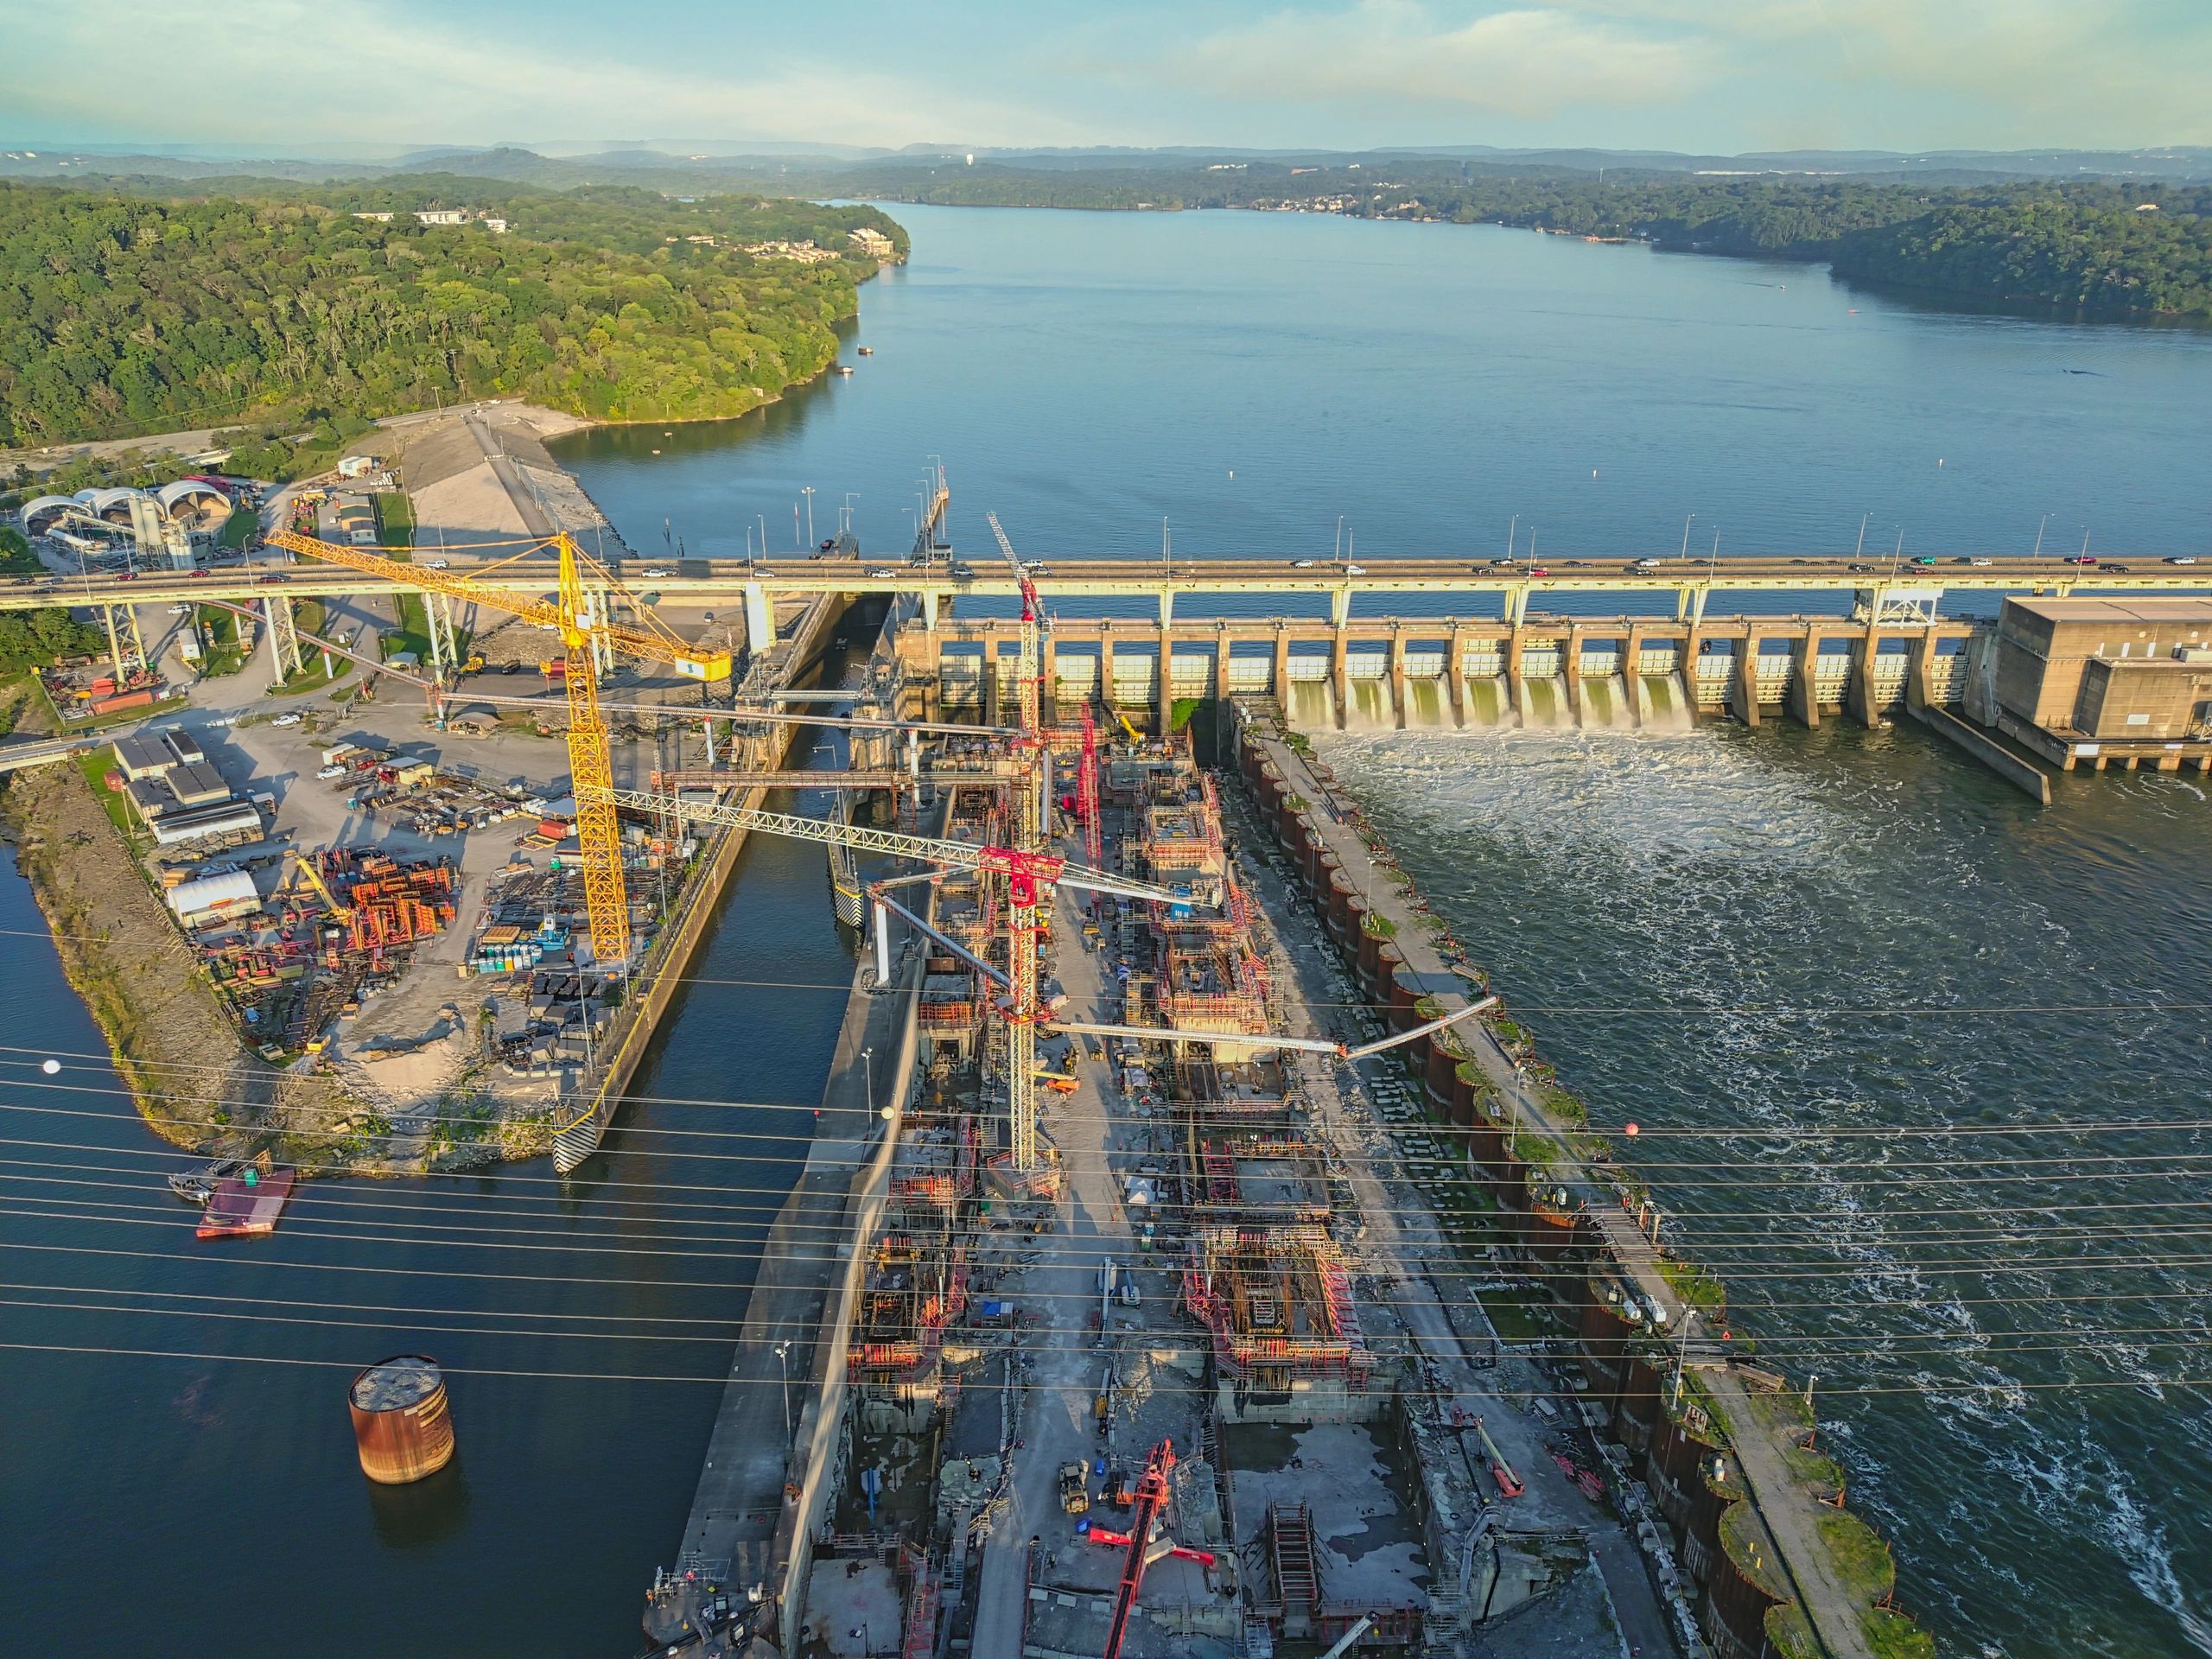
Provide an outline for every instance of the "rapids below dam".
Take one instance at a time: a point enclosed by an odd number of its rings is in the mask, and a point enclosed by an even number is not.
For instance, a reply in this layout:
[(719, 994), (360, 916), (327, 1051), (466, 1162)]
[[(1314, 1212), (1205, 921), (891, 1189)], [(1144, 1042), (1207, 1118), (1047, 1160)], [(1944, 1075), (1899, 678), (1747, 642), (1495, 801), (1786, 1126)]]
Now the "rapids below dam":
[[(1315, 744), (1599, 1123), (1656, 1131), (1614, 1143), (1673, 1212), (1672, 1239), (1719, 1271), (1762, 1357), (1815, 1385), (1825, 1442), (1898, 1556), (1898, 1599), (1954, 1653), (2140, 1656), (2212, 1652), (2212, 1389), (2205, 1093), (2212, 973), (2212, 810), (2200, 781), (2148, 773), (2071, 780), (2042, 811), (1921, 731), (1707, 725), (1682, 734), (1343, 733)], [(2125, 1123), (2195, 1127), (2050, 1130), (2031, 1125)]]

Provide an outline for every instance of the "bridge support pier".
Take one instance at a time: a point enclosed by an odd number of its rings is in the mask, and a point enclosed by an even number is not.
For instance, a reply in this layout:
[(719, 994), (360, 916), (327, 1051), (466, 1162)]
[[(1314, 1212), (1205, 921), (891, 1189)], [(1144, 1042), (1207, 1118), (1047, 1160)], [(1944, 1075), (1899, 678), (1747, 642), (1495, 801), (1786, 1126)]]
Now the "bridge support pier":
[(1579, 626), (1571, 626), (1561, 646), (1561, 673), (1565, 696), (1571, 725), (1578, 730), (1584, 725), (1581, 665), (1583, 635)]
[(1918, 712), (1934, 705), (1933, 673), (1937, 642), (1931, 630), (1923, 634), (1914, 644), (1910, 655), (1904, 690), (1905, 705), (1909, 712)]
[[(428, 591), (423, 595), (426, 627), (429, 641), (435, 678), (443, 683), (459, 679), (461, 664), (456, 648), (450, 601), (445, 594)], [(604, 615), (605, 598), (595, 601), (595, 613)], [(600, 647), (600, 637), (595, 631), (592, 636), (592, 647), (596, 654)], [(607, 665), (599, 661), (595, 653), (594, 667), (604, 674)]]
[(1465, 632), (1454, 626), (1447, 643), (1446, 682), (1452, 720), (1455, 726), (1463, 728), (1466, 726), (1466, 682), (1465, 659), (1468, 639)]
[(1640, 730), (1643, 725), (1641, 659), (1646, 635), (1639, 626), (1631, 624), (1624, 644), (1621, 671), (1624, 693), (1627, 706), (1629, 728)]
[(1758, 682), (1758, 667), (1763, 651), (1763, 637), (1755, 631), (1748, 631), (1739, 646), (1739, 653), (1735, 667), (1735, 695), (1738, 718), (1748, 727), (1757, 728), (1762, 722)]
[(1110, 622), (1102, 623), (1101, 630), (1098, 672), (1100, 677), (1099, 700), (1109, 713), (1109, 726), (1115, 724), (1113, 715), (1118, 709), (1115, 684), (1115, 647)]
[(1850, 713), (1869, 729), (1878, 728), (1883, 722), (1882, 715), (1875, 702), (1874, 670), (1882, 637), (1871, 625), (1863, 637), (1855, 657), (1847, 703)]
[(1332, 664), (1331, 677), (1336, 728), (1340, 730), (1345, 727), (1350, 699), (1348, 670), (1348, 650), (1349, 638), (1344, 617), (1338, 616), (1332, 642)]
[(1389, 646), (1389, 681), (1395, 712), (1395, 723), (1399, 729), (1406, 729), (1409, 725), (1406, 662), (1407, 638), (1402, 623), (1393, 634)]
[[(747, 582), (743, 588), (748, 652), (757, 655), (772, 648), (777, 641), (773, 604), (763, 585), (757, 582)], [(925, 594), (925, 612), (933, 611), (934, 606)], [(935, 626), (934, 615), (931, 615), (927, 625), (933, 629)]]
[[(110, 645), (111, 664), (114, 677), (118, 685), (129, 677), (116, 622), (116, 606), (107, 605), (101, 607)], [(195, 614), (194, 626), (198, 623)]]
[(1044, 632), (1041, 647), (1041, 671), (1040, 703), (1041, 717), (1046, 724), (1054, 726), (1059, 723), (1058, 713), (1059, 701), (1058, 655), (1057, 644), (1051, 632)]
[(1169, 595), (1162, 594), (1162, 624), (1158, 632), (1155, 694), (1157, 735), (1165, 740), (1172, 734), (1173, 706), (1173, 641), (1171, 632), (1165, 619), (1172, 601)]
[(1808, 627), (1792, 652), (1792, 683), (1786, 698), (1786, 708), (1809, 728), (1816, 728), (1821, 723), (1821, 713), (1815, 679), (1823, 636), (1815, 629)]
[(1271, 693), (1286, 716), (1290, 712), (1292, 702), (1289, 662), (1290, 658), (1288, 629), (1286, 625), (1278, 622), (1274, 643), (1270, 686)]
[(1002, 703), (1001, 687), (1001, 661), (995, 638), (986, 636), (982, 662), (982, 683), (984, 725), (993, 727), (1000, 725)]
[(1529, 723), (1523, 661), (1523, 637), (1522, 629), (1516, 622), (1508, 638), (1504, 656), (1505, 674), (1510, 710), (1524, 728)]
[(273, 667), (278, 680), (285, 680), (302, 673), (304, 666), (292, 602), (288, 595), (272, 594), (264, 600), (264, 609), (271, 645)]
[(1702, 711), (1700, 698), (1699, 662), (1703, 653), (1703, 639), (1700, 624), (1692, 622), (1685, 637), (1679, 660), (1681, 678), (1686, 693), (1688, 719), (1693, 726), (1700, 719)]
[(925, 631), (935, 633), (939, 625), (940, 595), (934, 588), (923, 589), (920, 594), (920, 612)]

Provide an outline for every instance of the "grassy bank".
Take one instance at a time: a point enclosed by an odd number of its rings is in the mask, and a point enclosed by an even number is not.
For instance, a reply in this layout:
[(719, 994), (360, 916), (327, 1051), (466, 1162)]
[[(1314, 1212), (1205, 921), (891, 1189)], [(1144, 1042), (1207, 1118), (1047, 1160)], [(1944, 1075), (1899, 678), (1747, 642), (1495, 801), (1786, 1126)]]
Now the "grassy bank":
[(0, 791), (0, 829), (16, 847), (19, 863), (49, 928), (66, 977), (94, 1018), (140, 1116), (163, 1141), (197, 1151), (213, 1145), (224, 1127), (219, 1116), (264, 1107), (273, 1095), (274, 1074), (244, 1052), (232, 1027), (137, 869), (129, 842), (112, 814), (120, 803), (100, 786), (89, 763), (16, 773)]

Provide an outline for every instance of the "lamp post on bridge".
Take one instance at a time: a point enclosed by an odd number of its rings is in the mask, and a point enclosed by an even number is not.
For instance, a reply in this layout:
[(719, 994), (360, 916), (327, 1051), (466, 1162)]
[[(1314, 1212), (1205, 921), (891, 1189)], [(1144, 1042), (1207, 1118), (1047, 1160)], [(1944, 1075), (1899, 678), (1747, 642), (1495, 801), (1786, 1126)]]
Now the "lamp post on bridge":
[(772, 1350), (779, 1360), (782, 1381), (782, 1395), (784, 1413), (786, 1427), (786, 1444), (788, 1448), (794, 1433), (791, 1418), (788, 1382), (787, 1357), (790, 1343), (788, 1339), (776, 1342)]

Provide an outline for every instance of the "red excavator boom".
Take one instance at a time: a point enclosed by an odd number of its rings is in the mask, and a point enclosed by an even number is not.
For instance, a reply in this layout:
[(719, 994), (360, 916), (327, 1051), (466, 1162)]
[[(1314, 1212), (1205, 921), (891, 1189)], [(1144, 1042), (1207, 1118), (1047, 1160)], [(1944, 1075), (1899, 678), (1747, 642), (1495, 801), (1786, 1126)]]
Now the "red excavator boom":
[(1163, 1440), (1154, 1448), (1135, 1491), (1128, 1550), (1103, 1659), (1117, 1659), (1146, 1569), (1146, 1547), (1152, 1526), (1169, 1494), (1168, 1477), (1176, 1461), (1171, 1440)]

